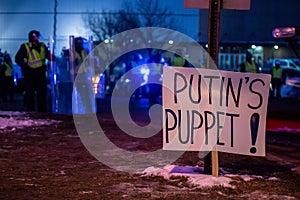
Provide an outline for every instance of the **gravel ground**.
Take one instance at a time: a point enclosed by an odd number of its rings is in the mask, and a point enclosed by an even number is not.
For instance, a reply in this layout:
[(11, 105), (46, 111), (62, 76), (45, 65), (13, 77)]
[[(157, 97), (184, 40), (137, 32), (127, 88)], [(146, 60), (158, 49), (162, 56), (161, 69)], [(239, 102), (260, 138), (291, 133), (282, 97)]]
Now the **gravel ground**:
[[(171, 176), (167, 179), (161, 176), (122, 172), (108, 167), (97, 160), (87, 151), (76, 131), (72, 116), (64, 115), (29, 113), (19, 117), (34, 120), (56, 121), (58, 123), (24, 127), (5, 127), (0, 130), (0, 199), (137, 199), (261, 199), (300, 199), (300, 150), (299, 145), (288, 141), (290, 137), (286, 137), (286, 141), (277, 140), (275, 135), (267, 142), (267, 157), (255, 157), (223, 153), (219, 153), (219, 164), (222, 172), (219, 177), (231, 177), (230, 187), (217, 185), (206, 187), (200, 187), (190, 183), (185, 175), (180, 176), (176, 175)], [(119, 147), (128, 151), (137, 152), (148, 152), (162, 148), (162, 138), (161, 133), (146, 139), (137, 139), (127, 135), (116, 126), (114, 121), (107, 117), (99, 116), (98, 119), (108, 138)], [(172, 164), (179, 166), (203, 166), (203, 160), (198, 158), (198, 152), (186, 152)], [(251, 175), (251, 179), (247, 180), (242, 176)]]

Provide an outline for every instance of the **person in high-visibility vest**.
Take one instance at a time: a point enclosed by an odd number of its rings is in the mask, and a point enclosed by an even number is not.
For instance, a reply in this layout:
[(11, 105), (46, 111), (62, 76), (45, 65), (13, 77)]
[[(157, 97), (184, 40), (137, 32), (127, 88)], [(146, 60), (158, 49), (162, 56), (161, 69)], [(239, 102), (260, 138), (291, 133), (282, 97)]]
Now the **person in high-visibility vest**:
[(272, 67), (271, 74), (272, 75), (271, 82), (272, 85), (271, 96), (274, 96), (276, 89), (276, 96), (277, 98), (281, 98), (281, 94), (282, 80), (283, 70), (280, 65), (280, 61), (278, 60), (275, 61), (275, 66)]
[(249, 52), (247, 52), (246, 55), (246, 60), (245, 62), (241, 64), (240, 68), (240, 72), (245, 72), (256, 73), (258, 72), (258, 68), (256, 64), (252, 59), (252, 54)]
[(169, 62), (170, 66), (178, 66), (187, 67), (188, 65), (188, 64), (187, 60), (183, 57), (180, 55), (182, 55), (182, 51), (181, 49), (177, 49), (175, 54), (173, 55), (175, 56), (170, 57), (170, 61)]
[[(21, 44), (21, 45), (15, 57), (15, 62), (21, 67), (22, 73), (24, 77), (25, 83), (25, 91), (24, 102), (27, 111), (47, 112), (47, 98), (46, 100), (47, 92), (47, 83), (46, 74), (47, 68), (46, 63), (46, 59), (50, 60), (50, 53), (48, 49), (44, 43), (39, 41), (40, 36), (40, 32), (36, 30), (31, 30), (28, 35), (28, 42)], [(35, 96), (37, 101), (37, 111), (35, 108)]]
[(86, 73), (87, 71), (87, 67), (85, 66), (81, 66), (81, 65), (86, 58), (87, 58), (88, 54), (86, 50), (83, 46), (83, 38), (81, 37), (76, 37), (74, 40), (75, 45), (74, 58), (74, 73), (75, 79), (77, 75), (82, 73)]
[(6, 54), (5, 53), (4, 58), (2, 65), (0, 67), (1, 74), (2, 78), (2, 82), (0, 84), (2, 84), (3, 87), (2, 96), (3, 101), (6, 102), (8, 101), (8, 96), (10, 97), (9, 101), (12, 102), (14, 101), (14, 83), (13, 68), (11, 59), (9, 55), (10, 54)]
[(94, 99), (92, 86), (92, 82), (91, 78), (88, 78), (90, 74), (89, 70), (89, 66), (85, 63), (84, 62), (86, 58), (87, 60), (88, 55), (87, 51), (83, 46), (83, 42), (84, 42), (82, 37), (76, 37), (74, 40), (75, 45), (74, 58), (74, 74), (76, 90), (78, 93), (81, 99), (83, 108), (85, 113), (93, 113), (93, 109), (91, 100), (93, 100)]

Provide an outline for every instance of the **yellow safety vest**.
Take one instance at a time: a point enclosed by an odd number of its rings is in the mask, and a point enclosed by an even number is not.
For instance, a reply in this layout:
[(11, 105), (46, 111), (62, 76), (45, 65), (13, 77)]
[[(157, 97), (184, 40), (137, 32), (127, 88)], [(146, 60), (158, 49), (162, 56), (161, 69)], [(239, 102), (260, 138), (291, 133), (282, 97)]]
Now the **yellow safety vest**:
[(245, 70), (246, 72), (255, 73), (257, 72), (257, 69), (255, 63), (251, 62), (253, 63), (246, 62), (245, 65)]
[(28, 64), (30, 68), (38, 68), (43, 66), (45, 62), (46, 53), (44, 44), (42, 42), (41, 47), (41, 51), (39, 52), (36, 50), (32, 48), (32, 43), (25, 43), (25, 46), (27, 50), (28, 54), (28, 60), (26, 59), (23, 61)]
[(81, 67), (80, 69), (80, 66), (83, 62), (84, 60), (88, 55), (85, 49), (82, 49), (80, 53), (80, 55), (76, 50), (75, 53), (75, 60), (79, 61), (78, 62), (77, 64), (79, 65), (75, 66), (76, 70), (78, 70), (77, 74), (78, 73), (87, 72), (87, 69), (85, 67)]
[(174, 57), (171, 57), (171, 65), (174, 66), (184, 66), (185, 60), (184, 58), (176, 56), (172, 56)]
[(75, 59), (78, 59), (78, 65), (81, 65), (84, 60), (87, 56), (87, 52), (83, 49), (82, 48), (81, 53), (80, 55), (76, 50), (75, 53)]
[(281, 79), (282, 75), (283, 69), (279, 67), (277, 70), (276, 67), (273, 67), (272, 70), (272, 78)]
[(4, 62), (5, 68), (6, 66), (5, 75), (7, 77), (11, 77), (13, 74), (13, 70), (12, 65), (6, 62)]

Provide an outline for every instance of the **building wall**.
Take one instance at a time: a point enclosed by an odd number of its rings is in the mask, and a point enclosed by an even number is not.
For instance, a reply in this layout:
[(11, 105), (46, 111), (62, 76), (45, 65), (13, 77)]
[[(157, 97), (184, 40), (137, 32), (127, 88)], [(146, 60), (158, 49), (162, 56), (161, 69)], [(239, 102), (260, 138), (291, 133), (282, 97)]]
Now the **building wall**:
[[(299, 10), (300, 6), (300, 0), (251, 0), (251, 9), (246, 11), (236, 10), (222, 10), (220, 20), (220, 40), (224, 42), (255, 42), (276, 43), (272, 36), (272, 31), (275, 27), (296, 26), (300, 27), (300, 14)], [(201, 9), (199, 18), (200, 20), (199, 24), (200, 28), (199, 29), (200, 33), (199, 38), (200, 42), (203, 41), (207, 41), (208, 14), (208, 10)]]
[(276, 50), (272, 47), (274, 46), (268, 46), (264, 47), (264, 57), (267, 59), (272, 58), (270, 59), (279, 58), (296, 58), (296, 56), (292, 50), (290, 49), (292, 48), (286, 47), (280, 47), (280, 48)]

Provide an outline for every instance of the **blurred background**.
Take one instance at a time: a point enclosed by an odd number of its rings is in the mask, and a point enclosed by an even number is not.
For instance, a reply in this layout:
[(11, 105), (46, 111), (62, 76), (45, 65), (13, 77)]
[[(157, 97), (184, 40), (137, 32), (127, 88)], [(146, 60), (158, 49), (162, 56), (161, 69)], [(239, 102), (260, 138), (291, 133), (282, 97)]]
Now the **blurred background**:
[[(142, 27), (161, 27), (176, 30), (192, 38), (207, 50), (208, 30), (208, 10), (184, 8), (184, 0), (103, 0), (99, 1), (91, 0), (82, 1), (76, 0), (42, 0), (38, 1), (30, 0), (0, 0), (0, 62), (7, 53), (12, 59), (13, 63), (16, 100), (21, 100), (24, 92), (23, 77), (19, 66), (15, 65), (14, 58), (21, 43), (27, 42), (27, 36), (29, 31), (34, 29), (39, 30), (42, 36), (41, 41), (48, 45), (57, 59), (49, 65), (48, 75), (49, 83), (49, 111), (56, 113), (71, 113), (70, 97), (63, 97), (64, 85), (72, 84), (72, 79), (70, 73), (70, 45), (75, 37), (84, 37), (84, 46), (89, 52), (100, 43), (105, 43), (109, 49), (113, 44), (112, 36), (127, 30)], [(221, 10), (219, 59), (218, 68), (224, 70), (239, 71), (240, 64), (244, 62), (248, 51), (253, 55), (253, 61), (257, 64), (260, 73), (270, 73), (275, 61), (279, 60), (284, 71), (283, 76), (283, 84), (281, 94), (283, 98), (300, 99), (300, 72), (298, 31), (291, 37), (275, 37), (272, 33), (277, 27), (296, 27), (300, 27), (300, 14), (299, 10), (300, 4), (299, 0), (251, 0), (251, 10)], [(132, 70), (136, 81), (140, 82), (141, 89), (133, 94), (133, 100), (149, 99), (149, 89), (141, 87), (145, 84), (145, 75), (147, 80), (152, 76), (159, 77), (163, 66), (172, 65), (171, 61), (174, 54), (158, 51), (148, 51), (147, 49), (130, 52), (111, 63), (106, 70), (101, 69), (101, 60), (96, 58), (93, 62), (93, 76), (91, 80), (93, 87), (93, 93), (97, 99), (104, 99), (110, 96), (116, 84), (121, 81), (130, 88), (130, 80), (124, 78), (124, 74), (137, 66), (151, 62), (160, 63), (160, 68)], [(182, 56), (189, 60), (188, 52), (183, 49)], [(128, 41), (124, 41), (125, 45), (133, 42), (135, 38), (128, 38)], [(5, 109), (8, 105), (0, 101), (1, 109)], [(171, 45), (179, 41), (162, 41)], [(159, 99), (159, 94), (154, 98)]]

